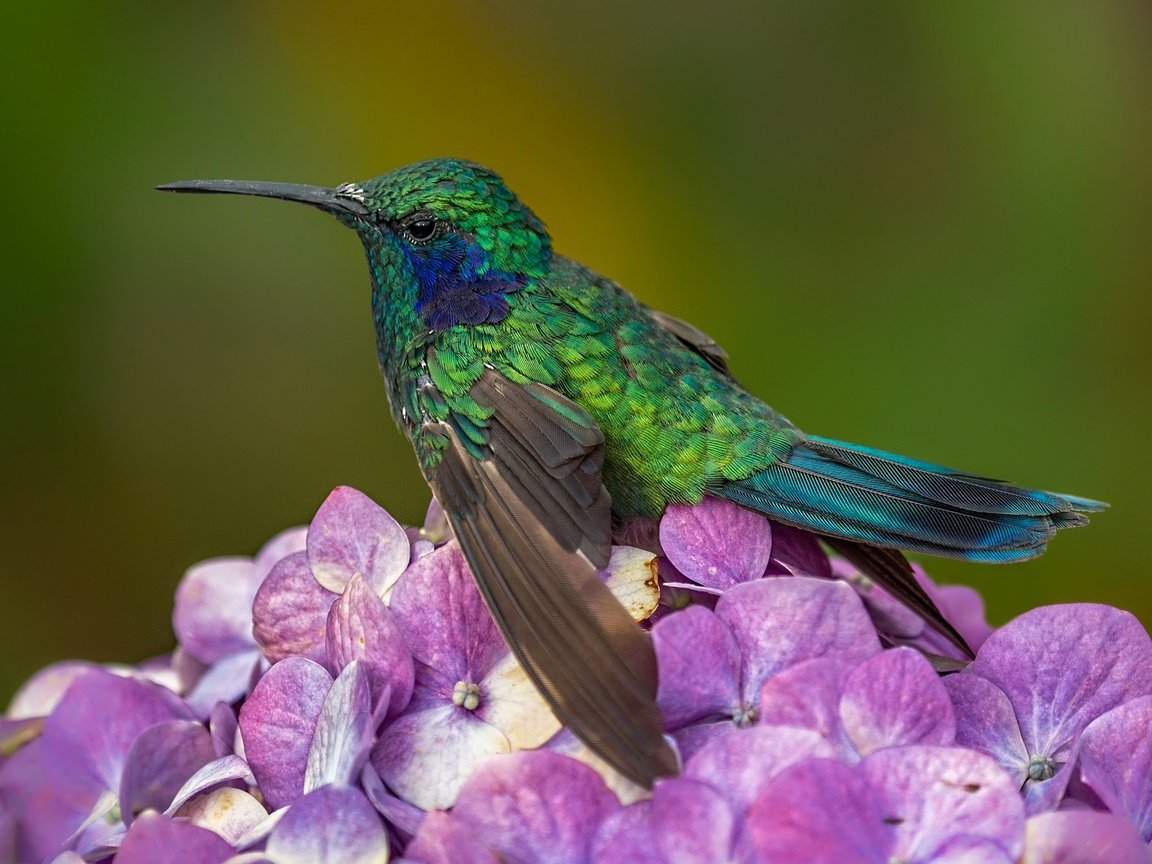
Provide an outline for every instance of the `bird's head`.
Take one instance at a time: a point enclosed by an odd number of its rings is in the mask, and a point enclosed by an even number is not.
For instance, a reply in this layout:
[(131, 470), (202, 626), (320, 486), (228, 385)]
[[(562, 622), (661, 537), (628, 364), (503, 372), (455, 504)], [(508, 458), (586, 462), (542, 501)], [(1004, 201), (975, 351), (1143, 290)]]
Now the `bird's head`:
[(428, 328), (438, 331), (459, 323), (473, 324), (498, 321), (507, 314), (506, 295), (520, 289), (528, 279), (546, 270), (551, 256), (550, 240), (543, 224), (491, 170), (469, 161), (442, 158), (413, 163), (364, 182), (342, 184), (333, 188), (292, 184), (229, 180), (192, 180), (158, 186), (163, 191), (241, 194), (301, 202), (326, 211), (357, 232), (365, 248), (374, 280), (374, 302), (379, 308), (405, 306), (414, 311)]

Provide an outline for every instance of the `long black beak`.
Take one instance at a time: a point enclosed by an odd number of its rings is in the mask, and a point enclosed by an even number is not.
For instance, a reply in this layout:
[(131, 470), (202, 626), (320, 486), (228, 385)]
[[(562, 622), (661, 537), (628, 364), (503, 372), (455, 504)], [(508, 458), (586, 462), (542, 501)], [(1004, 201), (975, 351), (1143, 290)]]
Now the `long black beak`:
[(234, 194), (273, 198), (302, 203), (317, 207), (334, 215), (345, 214), (362, 217), (368, 215), (370, 211), (361, 200), (358, 186), (344, 185), (334, 189), (310, 185), (242, 180), (188, 180), (159, 185), (154, 188), (163, 191), (204, 194)]

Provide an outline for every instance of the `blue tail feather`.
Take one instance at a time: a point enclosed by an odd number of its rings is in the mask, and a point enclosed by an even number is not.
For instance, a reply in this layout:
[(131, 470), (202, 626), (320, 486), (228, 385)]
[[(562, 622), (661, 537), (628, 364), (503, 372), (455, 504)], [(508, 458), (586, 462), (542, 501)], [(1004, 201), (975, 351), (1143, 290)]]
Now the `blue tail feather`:
[(808, 530), (870, 544), (991, 563), (1023, 560), (1040, 554), (1057, 529), (1086, 523), (1081, 511), (1102, 510), (1100, 502), (1023, 488), (878, 450), (824, 438), (810, 437), (798, 440), (787, 460), (715, 491), (722, 496)]

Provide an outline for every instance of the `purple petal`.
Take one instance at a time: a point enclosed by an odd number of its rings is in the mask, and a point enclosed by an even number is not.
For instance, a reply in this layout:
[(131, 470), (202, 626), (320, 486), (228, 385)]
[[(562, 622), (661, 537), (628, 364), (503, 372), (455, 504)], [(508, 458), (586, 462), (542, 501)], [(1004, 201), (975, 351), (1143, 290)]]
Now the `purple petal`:
[(253, 635), (266, 657), (273, 663), (292, 656), (303, 656), (321, 663), (325, 658), (325, 638), (327, 614), (338, 596), (320, 585), (312, 574), (306, 553), (300, 552), (289, 555), (276, 564), (257, 592), (252, 609)]
[(734, 730), (744, 729), (754, 716), (751, 712), (723, 720), (697, 723), (669, 733), (682, 762), (692, 759), (699, 751), (715, 739), (721, 737)]
[(233, 781), (242, 781), (248, 785), (255, 785), (255, 779), (247, 763), (239, 756), (233, 754), (220, 757), (202, 767), (186, 781), (176, 794), (165, 811), (165, 815), (173, 815), (190, 799), (216, 786)]
[(464, 861), (470, 864), (506, 864), (509, 860), (491, 849), (467, 826), (454, 819), (451, 814), (441, 811), (434, 811), (427, 814), (419, 833), (405, 851), (404, 861), (418, 862), (422, 864), (459, 864)]
[(146, 730), (137, 737), (128, 755), (119, 789), (119, 804), (122, 818), (126, 825), (131, 825), (134, 816), (147, 809), (164, 810), (184, 784), (195, 772), (216, 758), (209, 731), (200, 723), (184, 720), (161, 723)]
[(812, 533), (784, 524), (771, 521), (772, 549), (771, 560), (767, 569), (767, 575), (804, 575), (822, 578), (832, 578), (833, 574), (830, 561), (816, 537)]
[(452, 813), (454, 819), (467, 826), (491, 849), (499, 855), (547, 864), (584, 864), (588, 858), (592, 836), (604, 819), (620, 805), (592, 769), (576, 760), (546, 751), (520, 751), (488, 760), (469, 780), (460, 793)]
[(173, 692), (185, 693), (190, 691), (207, 671), (210, 665), (196, 658), (181, 646), (177, 645), (170, 656), (171, 669), (176, 678), (177, 686)]
[[(562, 727), (540, 748), (575, 759), (592, 768), (601, 778), (607, 787), (623, 805), (650, 798), (650, 790), (637, 784), (620, 774), (572, 733), (568, 728)], [(671, 745), (677, 750), (676, 742), (672, 740)], [(731, 727), (727, 724), (719, 724), (726, 729)]]
[(193, 719), (189, 711), (173, 693), (159, 686), (120, 676), (95, 668), (77, 678), (46, 722), (42, 739), (46, 756), (70, 774), (86, 774), (99, 781), (101, 789), (119, 790), (124, 763), (136, 738), (149, 727), (174, 719)]
[(654, 838), (657, 846), (669, 864), (710, 864), (714, 862), (731, 860), (731, 851), (737, 829), (737, 821), (727, 800), (708, 785), (685, 779), (673, 778), (658, 781), (655, 786), (650, 807)]
[(755, 582), (733, 587), (717, 602), (716, 615), (730, 626), (742, 653), (741, 687), (744, 701), (750, 705), (758, 705), (761, 686), (768, 677), (801, 661), (824, 656), (835, 656), (858, 662), (880, 651), (880, 646), (874, 629), (860, 601), (849, 587), (842, 583), (806, 577), (768, 577)]
[(682, 778), (659, 779), (653, 789), (651, 799), (614, 814), (610, 821), (606, 820), (594, 843), (593, 863), (612, 864), (617, 861), (640, 862), (647, 864), (710, 864), (732, 860), (732, 849), (737, 823), (729, 804), (717, 791), (704, 783)]
[(707, 718), (730, 717), (739, 705), (740, 650), (728, 626), (710, 610), (694, 606), (660, 620), (652, 630), (659, 674), (657, 701), (663, 714), (666, 729), (674, 730), (693, 722)]
[(423, 810), (393, 795), (387, 790), (375, 769), (370, 762), (364, 765), (361, 774), (361, 787), (372, 804), (389, 825), (393, 826), (406, 840), (411, 838), (418, 830), (426, 814)]
[(807, 759), (783, 771), (769, 782), (749, 807), (745, 832), (759, 864), (884, 864), (895, 845), (895, 827), (885, 819), (881, 801), (863, 773), (841, 762), (822, 759)]
[(254, 647), (247, 651), (231, 655), (217, 662), (200, 677), (196, 684), (186, 696), (185, 701), (200, 719), (206, 718), (217, 703), (231, 704), (239, 701), (252, 687), (263, 659), (260, 651)]
[(1152, 856), (1133, 826), (1121, 817), (1108, 813), (1068, 810), (1037, 815), (1027, 820), (1025, 849), (1021, 864), (1129, 864), (1150, 864)]
[[(957, 723), (956, 744), (986, 753), (997, 761), (1022, 791), (1029, 815), (1055, 808), (1062, 798), (1073, 775), (1071, 769), (1075, 762), (1078, 744), (1054, 757), (1027, 748), (1008, 697), (1000, 688), (978, 676), (962, 673), (945, 677), (944, 682), (952, 700)], [(1039, 777), (1030, 776), (1035, 772), (1043, 772)]]
[(1134, 824), (1145, 841), (1152, 839), (1152, 695), (1135, 699), (1115, 708), (1099, 717), (1086, 728), (1081, 738), (1080, 761), (1082, 778), (1114, 814), (1124, 815)]
[(424, 522), (420, 530), (420, 535), (434, 546), (439, 546), (453, 538), (450, 524), (442, 507), (433, 496), (426, 511)]
[(181, 692), (182, 677), (183, 671), (174, 665), (178, 659), (175, 649), (173, 651), (150, 657), (131, 666), (123, 667), (125, 671), (121, 672), (120, 664), (110, 664), (105, 667), (112, 671), (160, 684), (175, 693)]
[(9, 719), (20, 719), (46, 716), (52, 712), (76, 678), (90, 670), (98, 668), (95, 664), (84, 661), (65, 661), (52, 664), (38, 671), (20, 687), (10, 702), (5, 716)]
[(838, 755), (855, 762), (857, 754), (849, 742), (843, 729), (840, 715), (841, 683), (852, 666), (839, 658), (818, 658), (799, 663), (769, 678), (761, 688), (759, 707), (759, 720), (764, 726), (795, 727), (814, 731), (827, 741)]
[(697, 505), (669, 505), (660, 523), (659, 539), (665, 555), (687, 578), (707, 586), (722, 589), (760, 578), (764, 573), (771, 556), (772, 546), (772, 531), (769, 521), (762, 515), (724, 500), (706, 497)]
[(651, 801), (646, 798), (609, 815), (601, 825), (592, 843), (591, 864), (615, 864), (620, 861), (629, 864), (668, 864), (657, 845), (651, 813)]
[(304, 787), (305, 794), (328, 784), (350, 785), (359, 774), (375, 741), (375, 723), (367, 672), (358, 661), (352, 661), (339, 675), (326, 695), (307, 757)]
[(238, 732), (238, 717), (230, 705), (223, 703), (219, 703), (211, 709), (209, 720), (209, 729), (213, 743), (215, 755), (220, 758), (235, 752)]
[(779, 726), (757, 726), (743, 730), (731, 727), (699, 749), (685, 766), (684, 777), (709, 784), (724, 796), (734, 813), (741, 815), (773, 776), (794, 764), (811, 757), (833, 758), (838, 754), (826, 739), (813, 730)]
[(1010, 775), (1019, 789), (1027, 779), (1029, 753), (1022, 738), (1018, 722), (1009, 699), (1001, 688), (981, 677), (965, 672), (945, 677), (943, 683), (953, 703), (956, 722), (956, 745), (984, 752), (996, 760)]
[(974, 838), (1000, 846), (1008, 861), (1016, 861), (1023, 849), (1024, 808), (1016, 788), (1008, 776), (990, 759), (982, 754), (956, 748), (910, 746), (879, 750), (864, 759), (859, 767), (875, 789), (884, 791), (888, 818), (902, 819), (895, 826), (894, 858), (910, 860), (928, 860), (958, 838)]
[[(435, 550), (435, 545), (431, 542), (418, 537), (414, 539), (410, 536), (411, 547), (410, 564), (429, 554)], [(386, 600), (390, 596), (391, 590), (386, 590), (383, 595)], [(411, 532), (417, 529), (406, 529), (406, 532)]]
[(184, 574), (176, 591), (173, 626), (181, 645), (191, 654), (205, 663), (211, 664), (231, 654), (248, 650), (253, 646), (251, 610), (256, 587), (252, 578), (252, 560), (247, 558), (230, 557), (210, 560), (195, 565)]
[(322, 666), (303, 658), (290, 658), (273, 665), (260, 681), (240, 710), (239, 723), (248, 761), (266, 801), (272, 809), (288, 806), (303, 794), (306, 763), (316, 725), (332, 680)]
[(1091, 603), (1037, 608), (1023, 614), (994, 633), (983, 646), (968, 671), (993, 682), (1003, 690), (1011, 702), (1029, 752), (1057, 756), (1068, 751), (1084, 726), (1106, 711), (1137, 696), (1152, 694), (1152, 641), (1137, 620), (1127, 612)]
[(354, 575), (361, 574), (375, 593), (382, 595), (408, 566), (410, 557), (409, 543), (402, 527), (384, 510), (362, 493), (349, 487), (341, 486), (333, 490), (317, 512), (308, 529), (307, 554), (315, 579), (329, 591), (340, 593)]
[(1006, 852), (1001, 844), (995, 841), (971, 836), (956, 836), (948, 839), (934, 849), (930, 860), (935, 864), (1019, 864), (1019, 859), (1011, 856)]
[(100, 797), (101, 791), (87, 776), (78, 777), (61, 769), (55, 760), (44, 758), (44, 743), (41, 737), (23, 746), (0, 766), (0, 810), (10, 815), (15, 824), (17, 847), (14, 861), (42, 861), (54, 854), (84, 821)]
[(273, 830), (267, 841), (266, 851), (268, 856), (279, 864), (386, 864), (389, 857), (388, 838), (382, 822), (373, 807), (359, 790), (348, 786), (325, 786), (304, 797), (291, 807)]
[(411, 565), (396, 584), (390, 607), (408, 640), (414, 659), (427, 668), (418, 668), (418, 676), (425, 685), (440, 688), (447, 698), (458, 680), (477, 682), (509, 651), (482, 599), (457, 543), (450, 542)]
[[(234, 844), (237, 849), (249, 849), (262, 848), (266, 843), (269, 836), (290, 809), (286, 807), (269, 813), (262, 821), (253, 827)], [(231, 861), (227, 864), (258, 864), (279, 864), (264, 857), (251, 858), (245, 857), (238, 861)], [(258, 853), (248, 853), (253, 855)]]
[[(986, 853), (978, 861), (1015, 861), (1022, 847), (1023, 805), (1011, 783), (994, 762), (980, 754), (953, 748), (910, 746), (876, 751), (855, 768), (829, 760), (811, 759), (797, 764), (773, 777), (749, 809), (748, 831), (751, 842), (763, 862), (841, 862), (934, 861), (949, 852), (978, 848)], [(989, 849), (1001, 851), (999, 857), (986, 854)]]
[(372, 764), (379, 775), (402, 799), (423, 809), (446, 808), (452, 805), (465, 782), (481, 764), (491, 756), (509, 751), (509, 743), (504, 734), (462, 708), (450, 704), (405, 714), (382, 730), (379, 742), (371, 753)]
[(830, 560), (833, 575), (849, 584), (862, 600), (877, 630), (901, 640), (911, 640), (919, 637), (925, 632), (925, 625), (922, 619), (880, 586), (864, 575), (854, 565), (842, 558), (835, 557)]
[(291, 554), (306, 551), (307, 526), (297, 526), (280, 532), (268, 541), (258, 552), (254, 558), (252, 570), (253, 592), (259, 586), (279, 561)]
[(327, 618), (326, 641), (329, 669), (335, 674), (354, 660), (359, 660), (368, 676), (374, 701), (387, 691), (391, 694), (387, 714), (394, 715), (402, 711), (411, 698), (414, 681), (414, 670), (412, 656), (405, 638), (387, 606), (371, 589), (362, 577), (354, 576), (348, 583), (343, 595), (332, 605)]
[[(934, 587), (936, 592), (928, 591), (947, 618), (964, 637), (973, 650), (979, 650), (994, 630), (986, 621), (984, 602), (977, 590), (965, 585), (942, 585)], [(926, 576), (923, 581), (930, 582)]]
[(846, 677), (840, 704), (842, 723), (848, 738), (862, 757), (883, 747), (915, 744), (951, 745), (955, 739), (956, 723), (948, 693), (928, 661), (920, 653), (908, 648), (899, 648), (882, 652), (863, 662)]
[(159, 813), (149, 812), (141, 815), (132, 825), (120, 846), (115, 859), (117, 864), (219, 864), (234, 854), (232, 848), (218, 835), (202, 828), (176, 821)]

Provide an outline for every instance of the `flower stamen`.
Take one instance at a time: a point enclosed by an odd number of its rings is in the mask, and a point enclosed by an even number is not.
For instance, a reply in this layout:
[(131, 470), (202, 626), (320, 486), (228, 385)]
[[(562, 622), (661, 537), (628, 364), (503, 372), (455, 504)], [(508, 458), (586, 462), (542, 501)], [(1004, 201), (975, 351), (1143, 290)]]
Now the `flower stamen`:
[(474, 711), (480, 705), (480, 690), (477, 684), (463, 681), (458, 681), (455, 685), (453, 690), (452, 697), (453, 704), (469, 711)]

